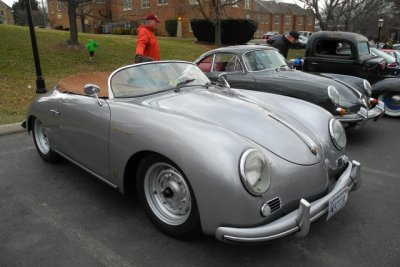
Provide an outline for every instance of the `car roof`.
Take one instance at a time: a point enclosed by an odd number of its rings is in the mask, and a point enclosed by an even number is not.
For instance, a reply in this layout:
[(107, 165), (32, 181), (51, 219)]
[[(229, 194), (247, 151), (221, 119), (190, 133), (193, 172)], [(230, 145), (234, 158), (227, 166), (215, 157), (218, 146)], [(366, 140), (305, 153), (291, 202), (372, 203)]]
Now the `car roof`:
[(233, 52), (242, 53), (246, 52), (250, 50), (258, 50), (262, 49), (271, 50), (276, 50), (276, 49), (268, 45), (260, 44), (261, 45), (255, 44), (251, 44), (247, 45), (238, 45), (222, 47), (212, 50), (212, 52)]
[(355, 43), (363, 41), (368, 42), (368, 39), (363, 35), (355, 33), (350, 32), (330, 31), (320, 31), (314, 33), (309, 37), (309, 41), (311, 41), (311, 43), (316, 39), (345, 39)]

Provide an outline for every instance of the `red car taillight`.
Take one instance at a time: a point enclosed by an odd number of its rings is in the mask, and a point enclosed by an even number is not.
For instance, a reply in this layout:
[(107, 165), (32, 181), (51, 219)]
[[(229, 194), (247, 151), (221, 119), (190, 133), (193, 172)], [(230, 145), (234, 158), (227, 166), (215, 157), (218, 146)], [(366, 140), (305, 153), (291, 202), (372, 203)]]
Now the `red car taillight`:
[(396, 62), (392, 62), (394, 63), (390, 63), (386, 66), (389, 68), (397, 68), (398, 67), (398, 63)]
[(379, 65), (379, 70), (383, 70), (381, 71), (385, 70), (386, 66), (386, 62), (384, 60), (380, 62)]

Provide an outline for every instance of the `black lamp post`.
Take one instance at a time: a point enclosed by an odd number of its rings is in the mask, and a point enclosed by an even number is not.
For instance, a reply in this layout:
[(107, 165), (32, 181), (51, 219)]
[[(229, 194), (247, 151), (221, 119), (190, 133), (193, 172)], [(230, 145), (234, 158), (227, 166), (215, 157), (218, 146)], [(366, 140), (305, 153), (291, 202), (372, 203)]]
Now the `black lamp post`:
[(379, 50), (380, 36), (381, 29), (383, 25), (383, 20), (381, 17), (378, 21), (378, 40), (377, 47)]
[(29, 24), (32, 47), (32, 48), (34, 59), (37, 78), (36, 79), (36, 87), (37, 85), (36, 93), (40, 94), (48, 92), (47, 91), (45, 87), (45, 83), (44, 80), (42, 76), (40, 63), (37, 45), (34, 27), (33, 24), (31, 10), (30, 0), (25, 0), (25, 4), (27, 11), (28, 24)]

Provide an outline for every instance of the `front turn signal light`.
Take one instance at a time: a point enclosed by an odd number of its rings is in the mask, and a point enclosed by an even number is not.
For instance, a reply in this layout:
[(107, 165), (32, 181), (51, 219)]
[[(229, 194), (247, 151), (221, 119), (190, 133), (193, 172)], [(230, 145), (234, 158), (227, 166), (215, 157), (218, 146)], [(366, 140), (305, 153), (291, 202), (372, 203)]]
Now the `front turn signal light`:
[(378, 102), (378, 100), (374, 98), (370, 98), (369, 102), (370, 104), (370, 106), (375, 106)]
[(336, 109), (337, 113), (341, 116), (345, 115), (347, 111), (343, 108), (340, 107)]

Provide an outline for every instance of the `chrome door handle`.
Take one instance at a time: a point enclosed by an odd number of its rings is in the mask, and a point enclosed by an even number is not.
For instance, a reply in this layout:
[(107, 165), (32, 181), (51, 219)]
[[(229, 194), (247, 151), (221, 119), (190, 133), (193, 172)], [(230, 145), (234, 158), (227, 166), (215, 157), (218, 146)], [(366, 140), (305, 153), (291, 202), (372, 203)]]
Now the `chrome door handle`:
[(51, 109), (50, 112), (54, 114), (54, 116), (59, 116), (60, 114), (60, 112), (59, 111), (55, 109)]

